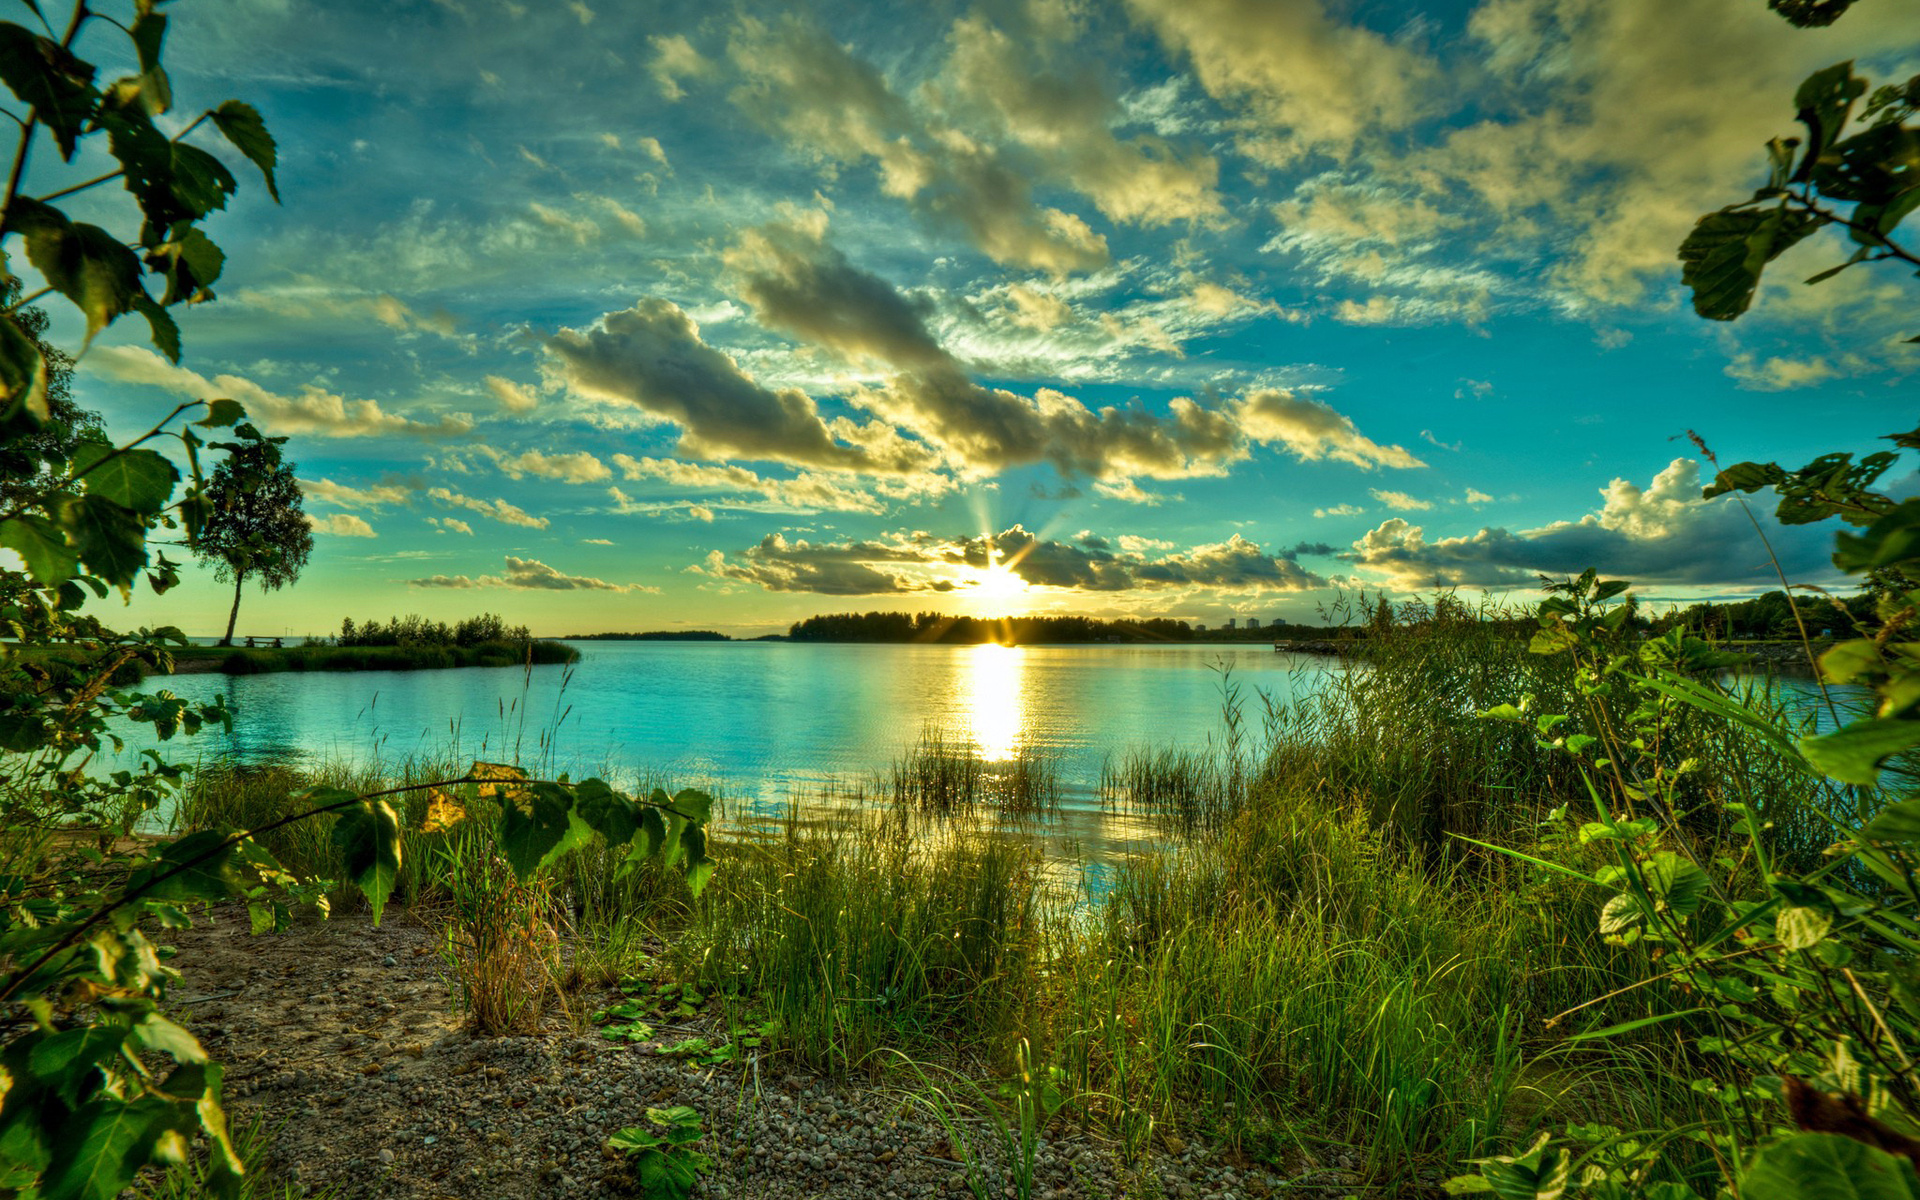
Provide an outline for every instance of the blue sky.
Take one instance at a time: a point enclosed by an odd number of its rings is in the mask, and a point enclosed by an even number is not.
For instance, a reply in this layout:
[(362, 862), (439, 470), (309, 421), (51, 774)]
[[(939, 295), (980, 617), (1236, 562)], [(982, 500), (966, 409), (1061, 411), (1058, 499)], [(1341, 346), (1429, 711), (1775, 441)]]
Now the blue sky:
[[(1750, 593), (1768, 584), (1764, 553), (1736, 508), (1700, 502), (1691, 427), (1724, 458), (1800, 459), (1914, 425), (1914, 281), (1864, 267), (1814, 289), (1797, 282), (1845, 253), (1818, 236), (1777, 267), (1747, 319), (1710, 325), (1687, 309), (1672, 253), (1694, 218), (1755, 186), (1767, 137), (1792, 132), (1791, 91), (1810, 70), (1850, 57), (1878, 81), (1920, 71), (1920, 7), (1868, 0), (1829, 31), (1796, 32), (1755, 0), (1508, 0), (1420, 5), (1331, 0), (989, 0), (919, 4), (307, 3), (237, 0), (178, 6), (168, 54), (183, 112), (236, 95), (259, 106), (280, 142), (282, 207), (251, 181), (210, 230), (230, 255), (218, 302), (182, 315), (186, 356), (173, 368), (116, 326), (84, 359), (77, 392), (122, 431), (175, 399), (230, 395), (290, 442), (317, 526), (314, 558), (297, 587), (243, 602), (242, 631), (322, 633), (341, 618), (497, 611), (546, 633), (693, 626), (762, 633), (814, 612), (879, 608), (1307, 618), (1340, 588), (1525, 590), (1535, 573), (1598, 565), (1662, 596)], [(216, 632), (226, 592), (199, 573), (173, 595), (137, 598), (132, 619)], [(1803, 578), (1821, 578), (1826, 531), (1783, 531), (1782, 557)], [(100, 190), (85, 202), (124, 219), (123, 198)]]

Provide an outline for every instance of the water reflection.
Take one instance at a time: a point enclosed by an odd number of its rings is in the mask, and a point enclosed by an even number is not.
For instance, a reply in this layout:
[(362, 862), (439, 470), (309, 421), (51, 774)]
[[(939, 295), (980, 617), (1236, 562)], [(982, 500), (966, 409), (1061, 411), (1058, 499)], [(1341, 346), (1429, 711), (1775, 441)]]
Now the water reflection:
[(963, 708), (981, 757), (990, 763), (1014, 758), (1025, 722), (1024, 698), (1024, 650), (985, 642), (969, 650), (962, 673)]

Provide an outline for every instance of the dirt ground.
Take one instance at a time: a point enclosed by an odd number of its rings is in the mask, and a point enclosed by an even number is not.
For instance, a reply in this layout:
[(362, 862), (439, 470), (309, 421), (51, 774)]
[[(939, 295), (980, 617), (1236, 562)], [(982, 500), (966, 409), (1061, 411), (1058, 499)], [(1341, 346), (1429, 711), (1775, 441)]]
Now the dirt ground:
[[(890, 1200), (969, 1194), (966, 1165), (940, 1123), (903, 1093), (834, 1085), (788, 1069), (776, 1049), (717, 1067), (660, 1055), (661, 1044), (697, 1033), (724, 1034), (691, 1015), (647, 1042), (610, 1041), (591, 1027), (577, 1034), (557, 1017), (539, 1035), (484, 1038), (467, 1033), (454, 1009), (433, 933), (399, 911), (376, 929), (364, 915), (301, 924), (283, 934), (249, 937), (245, 912), (233, 909), (172, 936), (182, 976), (167, 1005), (227, 1067), (227, 1105), (236, 1128), (260, 1120), (272, 1143), (265, 1169), (299, 1194), (461, 1200), (638, 1195), (630, 1162), (604, 1145), (616, 1129), (640, 1123), (648, 1106), (689, 1105), (702, 1114), (707, 1137), (699, 1146), (717, 1165), (694, 1193), (726, 1200), (766, 1197), (873, 1197)], [(1113, 1148), (1079, 1134), (1040, 1143), (1032, 1195), (1046, 1199), (1152, 1196), (1237, 1200), (1243, 1197), (1347, 1195), (1357, 1180), (1341, 1160), (1305, 1163), (1286, 1178), (1209, 1147), (1181, 1145), (1147, 1165), (1121, 1163)], [(987, 1163), (991, 1194), (1016, 1195), (998, 1162)]]

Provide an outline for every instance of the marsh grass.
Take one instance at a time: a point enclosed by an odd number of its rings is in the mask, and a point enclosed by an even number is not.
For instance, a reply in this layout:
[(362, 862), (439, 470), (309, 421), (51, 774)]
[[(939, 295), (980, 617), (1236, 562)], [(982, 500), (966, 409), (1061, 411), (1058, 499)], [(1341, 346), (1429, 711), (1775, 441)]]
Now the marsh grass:
[(956, 737), (933, 725), (924, 728), (916, 744), (894, 761), (886, 778), (875, 790), (891, 794), (896, 809), (931, 817), (957, 820), (985, 811), (1019, 822), (1058, 815), (1062, 797), (1057, 760), (1045, 750), (1022, 743), (1006, 758), (989, 760), (970, 739)]

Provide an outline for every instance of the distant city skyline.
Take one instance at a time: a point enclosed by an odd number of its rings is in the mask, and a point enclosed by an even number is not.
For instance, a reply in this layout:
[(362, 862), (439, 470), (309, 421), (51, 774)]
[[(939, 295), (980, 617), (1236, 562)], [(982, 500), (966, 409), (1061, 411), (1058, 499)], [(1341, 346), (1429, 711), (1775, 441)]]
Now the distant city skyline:
[[(1723, 458), (1799, 461), (1915, 425), (1914, 280), (1867, 265), (1807, 289), (1843, 235), (1823, 232), (1787, 255), (1741, 322), (1709, 324), (1688, 309), (1673, 252), (1697, 215), (1745, 196), (1763, 177), (1766, 139), (1795, 132), (1791, 95), (1806, 73), (1844, 58), (1881, 83), (1920, 73), (1920, 5), (1864, 3), (1828, 30), (1795, 31), (1758, 0), (1500, 0), (1402, 5), (1375, 0), (945, 0), (928, 6), (425, 2), (310, 5), (241, 0), (173, 9), (173, 89), (188, 108), (237, 96), (258, 105), (280, 143), (282, 207), (251, 185), (208, 228), (230, 255), (218, 302), (181, 313), (186, 355), (174, 367), (116, 327), (82, 359), (75, 395), (123, 434), (179, 398), (235, 397), (299, 465), (318, 545), (295, 588), (243, 600), (241, 632), (329, 633), (341, 620), (495, 611), (542, 634), (683, 627), (763, 634), (819, 612), (886, 610), (1311, 622), (1342, 591), (1533, 593), (1536, 575), (1596, 566), (1671, 601), (1778, 587), (1745, 515), (1731, 501), (1702, 502), (1692, 428)], [(137, 596), (128, 621), (218, 632), (231, 595), (197, 566), (174, 594)], [(1782, 563), (1796, 579), (1829, 580), (1828, 528), (1773, 529)], [(72, 198), (76, 219), (127, 198), (99, 188)], [(77, 345), (71, 312), (53, 304), (56, 338)]]

